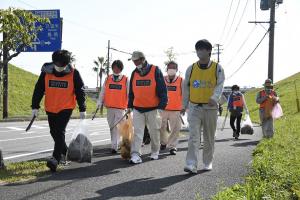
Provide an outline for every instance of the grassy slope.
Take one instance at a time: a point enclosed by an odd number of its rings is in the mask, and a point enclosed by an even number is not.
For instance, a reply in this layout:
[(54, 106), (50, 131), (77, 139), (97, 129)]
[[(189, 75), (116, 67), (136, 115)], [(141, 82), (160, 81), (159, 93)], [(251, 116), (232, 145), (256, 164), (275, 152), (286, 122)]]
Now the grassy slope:
[[(36, 75), (16, 67), (12, 65), (9, 65), (9, 114), (8, 112), (9, 117), (16, 117), (31, 116), (31, 100), (35, 84), (39, 76)], [(96, 106), (95, 102), (88, 98), (87, 101), (87, 113), (91, 113), (95, 111)], [(40, 114), (45, 114), (44, 110), (43, 101), (42, 99), (41, 104)], [(73, 115), (78, 115), (77, 108), (76, 111)], [(2, 114), (2, 104), (0, 109)]]
[[(284, 112), (284, 117), (275, 121), (275, 136), (271, 139), (263, 139), (259, 144), (253, 153), (253, 160), (251, 172), (246, 178), (244, 184), (237, 184), (230, 188), (226, 188), (215, 196), (214, 199), (222, 200), (231, 199), (233, 200), (242, 199), (252, 200), (265, 199), (283, 200), (288, 199), (300, 199), (300, 126), (300, 113), (297, 112), (295, 86), (294, 85), (294, 81), (296, 81), (298, 93), (300, 96), (300, 72), (290, 77), (275, 84), (275, 88), (280, 98), (280, 102)], [(258, 113), (258, 106), (255, 102), (256, 93), (260, 90), (254, 90), (246, 93), (246, 99), (251, 115), (253, 121), (259, 122)]]

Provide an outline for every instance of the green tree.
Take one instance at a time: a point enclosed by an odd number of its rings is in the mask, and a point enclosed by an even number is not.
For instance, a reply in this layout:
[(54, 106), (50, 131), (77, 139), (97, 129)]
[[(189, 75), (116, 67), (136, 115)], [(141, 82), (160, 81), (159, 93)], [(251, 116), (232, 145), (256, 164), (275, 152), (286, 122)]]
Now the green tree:
[(11, 59), (19, 55), (24, 48), (31, 45), (32, 41), (36, 38), (38, 32), (42, 30), (41, 26), (36, 27), (34, 24), (38, 22), (43, 23), (49, 23), (49, 19), (39, 17), (35, 15), (30, 12), (24, 10), (12, 8), (6, 9), (0, 9), (0, 32), (3, 36), (3, 40), (0, 41), (0, 84), (3, 78), (3, 90), (1, 83), (0, 94), (1, 97), (3, 91), (3, 118), (7, 117), (8, 78), (8, 64)]
[(176, 61), (176, 52), (175, 54), (174, 49), (175, 48), (171, 47), (169, 48), (165, 51), (164, 52), (166, 55), (168, 60), (163, 63), (166, 65), (171, 61)]
[(97, 87), (99, 87), (99, 76), (100, 78), (100, 90), (101, 92), (102, 84), (102, 80), (103, 74), (105, 71), (105, 69), (103, 67), (104, 57), (98, 57), (97, 60), (94, 60), (94, 64), (97, 66), (93, 67), (93, 72), (94, 70), (97, 74)]

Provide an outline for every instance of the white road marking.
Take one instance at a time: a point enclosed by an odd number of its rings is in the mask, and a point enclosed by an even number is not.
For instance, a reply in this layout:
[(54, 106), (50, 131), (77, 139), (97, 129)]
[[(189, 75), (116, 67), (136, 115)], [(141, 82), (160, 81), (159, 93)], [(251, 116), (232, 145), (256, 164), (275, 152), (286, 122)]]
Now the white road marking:
[(31, 128), (41, 129), (45, 129), (49, 127), (40, 126), (36, 125), (32, 125)]
[[(3, 160), (7, 160), (17, 158), (29, 156), (38, 154), (45, 153), (53, 151), (53, 149), (45, 149), (47, 150), (43, 150), (35, 152), (23, 154), (16, 155), (3, 158), (5, 159)], [(110, 139), (105, 139), (101, 140), (93, 141), (92, 144), (98, 143), (101, 142), (110, 141)]]
[(25, 129), (24, 128), (12, 127), (4, 127), (6, 128), (14, 130), (21, 131), (21, 130), (24, 131)]

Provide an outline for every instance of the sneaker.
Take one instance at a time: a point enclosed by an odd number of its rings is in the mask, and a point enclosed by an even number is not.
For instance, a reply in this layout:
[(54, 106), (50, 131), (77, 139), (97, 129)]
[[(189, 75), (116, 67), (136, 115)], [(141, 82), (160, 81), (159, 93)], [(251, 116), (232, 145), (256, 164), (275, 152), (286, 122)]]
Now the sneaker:
[(131, 159), (130, 158), (129, 163), (133, 164), (137, 164), (142, 163), (142, 160), (140, 156), (136, 154), (132, 154)]
[(161, 144), (160, 146), (160, 150), (165, 150), (167, 145), (165, 144)]
[(58, 163), (58, 161), (54, 158), (53, 157), (51, 158), (47, 161), (47, 166), (51, 171), (52, 172), (56, 172), (57, 167)]
[(204, 171), (208, 171), (212, 170), (212, 163), (208, 163), (210, 164), (205, 164), (204, 168), (203, 169)]
[(170, 148), (170, 155), (176, 155), (177, 151), (177, 149), (176, 148), (172, 148), (171, 150)]
[(59, 162), (60, 165), (64, 165), (65, 166), (70, 164), (72, 162), (67, 160), (67, 156), (63, 154), (61, 156), (61, 160)]
[(113, 149), (111, 149), (111, 153), (114, 154), (118, 153), (117, 152), (117, 150)]
[(159, 152), (156, 153), (151, 153), (150, 159), (153, 160), (158, 160), (159, 156), (158, 158)]
[(190, 174), (197, 174), (197, 168), (193, 165), (187, 165), (184, 167), (184, 171), (189, 173)]
[(236, 131), (233, 131), (233, 136), (235, 139), (236, 135)]

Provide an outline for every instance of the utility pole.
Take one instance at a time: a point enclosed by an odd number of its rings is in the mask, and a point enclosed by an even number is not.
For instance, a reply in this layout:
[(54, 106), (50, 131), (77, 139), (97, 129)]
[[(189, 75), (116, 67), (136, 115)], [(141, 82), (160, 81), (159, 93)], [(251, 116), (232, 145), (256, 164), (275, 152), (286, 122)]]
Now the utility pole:
[(275, 1), (277, 0), (270, 0), (270, 21), (269, 38), (269, 49), (268, 66), (268, 78), (272, 80), (273, 81), (274, 62), (274, 38), (275, 20)]
[(107, 61), (107, 78), (109, 76), (109, 72), (110, 60), (110, 40), (108, 40), (108, 48)]
[[(8, 57), (8, 50), (6, 45), (4, 45), (3, 48), (3, 119), (7, 118), (8, 116), (8, 61), (7, 63)], [(7, 33), (3, 32), (3, 41), (7, 40), (6, 39), (6, 34)]]
[(223, 46), (220, 44), (215, 44), (215, 45), (217, 48), (217, 52), (213, 53), (213, 54), (217, 54), (217, 62), (219, 63), (220, 62), (220, 58), (221, 50), (224, 50), (219, 48), (221, 47), (219, 46)]

